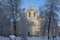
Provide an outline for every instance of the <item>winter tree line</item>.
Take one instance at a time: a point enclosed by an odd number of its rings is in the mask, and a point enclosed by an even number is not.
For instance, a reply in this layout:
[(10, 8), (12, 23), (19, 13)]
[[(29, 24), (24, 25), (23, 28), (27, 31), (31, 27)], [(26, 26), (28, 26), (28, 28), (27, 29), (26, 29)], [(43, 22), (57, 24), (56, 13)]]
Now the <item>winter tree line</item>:
[[(22, 35), (22, 39), (23, 38), (27, 37), (28, 31), (30, 26), (32, 26), (32, 23), (28, 21), (26, 17), (25, 8), (21, 9), (21, 6), (23, 2), (23, 0), (0, 0), (0, 35), (5, 36), (13, 35), (20, 36)], [(44, 7), (40, 7), (39, 10), (39, 14), (38, 19), (41, 24), (39, 25), (41, 26), (40, 31), (42, 36), (47, 35), (48, 35), (48, 39), (49, 37), (50, 34), (51, 36), (59, 34), (60, 35), (58, 32), (59, 31), (60, 31), (59, 29), (58, 31), (59, 26), (58, 28), (58, 22), (59, 20), (58, 15), (60, 12), (60, 0), (46, 0), (46, 3), (42, 6)], [(43, 20), (40, 20), (41, 19)], [(42, 22), (41, 23), (41, 21), (42, 21)], [(34, 23), (33, 22), (33, 24), (34, 24)]]
[[(33, 22), (29, 22), (27, 19), (26, 13), (25, 12), (25, 8), (21, 9), (22, 0), (0, 0), (0, 35), (2, 36), (9, 37), (10, 35), (21, 36), (22, 38), (22, 40), (26, 40), (28, 38), (26, 38), (28, 30), (29, 30), (29, 27), (32, 26)], [(29, 25), (30, 25), (31, 26), (29, 26)]]
[[(59, 27), (58, 27), (59, 17), (58, 16), (60, 12), (59, 11), (60, 11), (60, 0), (47, 0), (46, 3), (43, 5), (43, 7), (42, 7), (43, 9), (42, 10), (43, 10), (43, 12), (41, 11), (41, 13), (40, 13), (41, 15), (40, 16), (42, 18), (42, 20), (39, 20), (43, 22), (41, 23), (41, 33), (43, 36), (47, 34), (48, 35), (48, 40), (50, 38), (51, 35), (52, 37), (56, 37), (57, 35), (59, 36), (60, 34), (59, 34)], [(45, 20), (43, 20), (44, 18)], [(42, 14), (42, 13), (44, 13)], [(41, 9), (40, 9), (41, 10)]]

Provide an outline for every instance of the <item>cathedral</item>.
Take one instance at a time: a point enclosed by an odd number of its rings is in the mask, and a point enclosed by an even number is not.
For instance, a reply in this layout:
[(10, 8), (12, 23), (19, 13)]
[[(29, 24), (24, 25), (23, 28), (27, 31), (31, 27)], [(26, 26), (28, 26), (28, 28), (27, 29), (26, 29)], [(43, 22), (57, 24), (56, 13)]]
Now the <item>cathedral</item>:
[[(30, 35), (36, 36), (45, 35), (49, 35), (47, 34), (48, 32), (48, 23), (47, 22), (49, 21), (45, 22), (43, 21), (46, 21), (47, 17), (42, 10), (42, 8), (40, 9), (40, 13), (37, 17), (36, 13), (37, 15), (37, 11), (35, 7), (31, 5), (28, 9), (27, 12), (27, 18), (29, 21), (30, 22), (34, 22), (34, 24), (31, 28), (30, 26), (30, 30), (29, 28)], [(52, 30), (50, 28), (51, 31), (50, 31), (52, 35)], [(43, 22), (43, 25), (42, 23)], [(44, 33), (44, 34), (43, 35), (43, 33)]]
[(28, 9), (27, 12), (27, 18), (29, 21), (30, 22), (34, 22), (34, 24), (31, 28), (30, 26), (30, 30), (28, 31), (30, 31), (30, 35), (39, 35), (40, 33), (40, 29), (39, 22), (37, 18), (37, 14), (36, 16), (37, 12), (37, 11), (35, 7), (31, 5)]

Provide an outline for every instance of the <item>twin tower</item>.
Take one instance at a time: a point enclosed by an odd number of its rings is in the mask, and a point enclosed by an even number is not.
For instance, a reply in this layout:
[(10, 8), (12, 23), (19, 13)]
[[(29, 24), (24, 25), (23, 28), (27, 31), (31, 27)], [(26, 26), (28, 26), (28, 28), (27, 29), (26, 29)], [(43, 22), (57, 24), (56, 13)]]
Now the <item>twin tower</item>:
[(40, 34), (39, 30), (40, 32), (40, 28), (38, 20), (36, 15), (37, 11), (34, 7), (34, 6), (31, 5), (28, 9), (27, 12), (27, 20), (28, 18), (29, 22), (33, 22), (35, 24), (31, 27), (30, 27), (29, 31), (30, 35), (39, 35)]

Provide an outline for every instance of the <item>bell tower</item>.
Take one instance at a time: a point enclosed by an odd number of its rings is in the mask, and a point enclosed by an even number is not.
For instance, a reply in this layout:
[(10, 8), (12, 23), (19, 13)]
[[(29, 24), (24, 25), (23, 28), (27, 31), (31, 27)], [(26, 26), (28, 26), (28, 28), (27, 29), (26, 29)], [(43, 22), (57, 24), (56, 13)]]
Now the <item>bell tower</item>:
[(28, 19), (32, 19), (36, 18), (36, 8), (35, 10), (34, 6), (31, 5), (28, 9), (27, 11), (27, 15)]
[(36, 30), (39, 30), (39, 25), (36, 14), (37, 12), (34, 6), (32, 5), (28, 8), (27, 13), (27, 20), (28, 18), (29, 22), (33, 22), (34, 24), (35, 25), (31, 26), (29, 30), (31, 36), (32, 35), (39, 35), (39, 32)]

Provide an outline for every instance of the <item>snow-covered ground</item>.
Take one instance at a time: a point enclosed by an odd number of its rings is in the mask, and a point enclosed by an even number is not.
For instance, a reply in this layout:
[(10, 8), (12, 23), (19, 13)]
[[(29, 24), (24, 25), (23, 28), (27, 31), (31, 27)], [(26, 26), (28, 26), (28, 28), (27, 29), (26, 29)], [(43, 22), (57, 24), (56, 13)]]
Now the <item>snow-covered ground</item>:
[[(28, 40), (48, 40), (47, 37), (42, 38), (44, 37), (28, 37), (27, 36)], [(0, 36), (0, 40), (9, 40), (9, 37), (4, 37)], [(22, 38), (20, 37), (16, 37), (16, 40), (20, 40)], [(60, 40), (60, 37), (56, 37), (56, 39), (54, 40)], [(53, 40), (51, 36), (50, 40)]]

